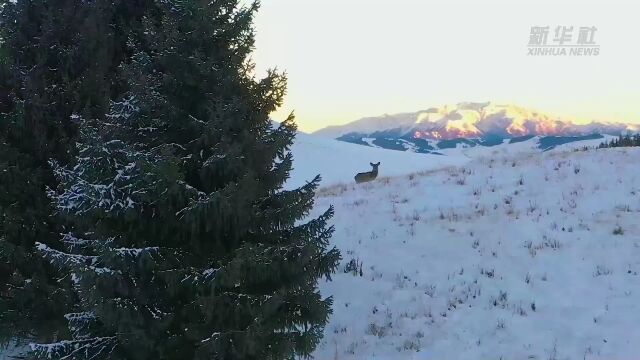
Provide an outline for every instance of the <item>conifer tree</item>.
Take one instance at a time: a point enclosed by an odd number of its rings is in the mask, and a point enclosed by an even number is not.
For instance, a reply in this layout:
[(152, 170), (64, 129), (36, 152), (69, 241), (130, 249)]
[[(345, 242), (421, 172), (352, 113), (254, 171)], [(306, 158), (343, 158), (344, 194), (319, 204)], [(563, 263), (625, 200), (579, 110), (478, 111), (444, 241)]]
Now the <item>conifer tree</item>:
[(62, 224), (52, 213), (53, 208), (46, 193), (47, 187), (55, 187), (57, 182), (48, 164), (50, 158), (64, 164), (73, 158), (78, 128), (69, 115), (80, 114), (90, 117), (103, 117), (109, 106), (109, 98), (124, 90), (117, 72), (118, 64), (128, 57), (126, 43), (136, 19), (144, 9), (144, 1), (21, 0), (0, 2), (0, 344), (24, 338), (46, 340), (59, 336), (66, 327), (62, 313), (75, 300), (68, 279), (58, 276), (50, 265), (35, 254), (35, 241), (54, 246), (60, 246), (59, 234)]
[(636, 134), (632, 135), (628, 133), (625, 135), (620, 134), (617, 139), (616, 137), (608, 142), (604, 141), (597, 147), (602, 148), (625, 147), (631, 147), (640, 146), (640, 134)]
[(240, 7), (237, 0), (158, 0), (156, 14), (143, 22), (145, 37), (134, 44), (133, 61), (121, 67), (129, 82), (127, 94), (112, 102), (107, 116), (102, 119), (74, 113), (73, 118), (81, 124), (78, 155), (72, 165), (53, 163), (60, 187), (49, 193), (59, 211), (71, 225), (57, 247), (38, 242), (39, 253), (61, 274), (73, 280), (73, 289), (79, 301), (66, 309), (70, 333), (63, 341), (31, 345), (35, 358), (190, 359), (288, 359), (312, 354), (330, 314), (331, 298), (322, 298), (317, 289), (317, 281), (334, 273), (340, 256), (336, 248), (329, 248), (331, 208), (317, 218), (307, 219), (319, 180), (319, 176), (297, 190), (283, 190), (294, 160), (289, 148), (297, 131), (292, 117), (274, 129), (268, 115), (281, 104), (286, 85), (285, 76), (271, 71), (264, 79), (256, 80), (248, 57), (253, 48), (252, 18), (258, 6)]
[[(0, 33), (0, 114), (8, 112), (9, 110), (10, 98), (9, 100), (10, 82), (9, 60), (6, 47), (5, 36), (1, 30)], [(2, 7), (0, 4), (0, 12), (2, 11)]]

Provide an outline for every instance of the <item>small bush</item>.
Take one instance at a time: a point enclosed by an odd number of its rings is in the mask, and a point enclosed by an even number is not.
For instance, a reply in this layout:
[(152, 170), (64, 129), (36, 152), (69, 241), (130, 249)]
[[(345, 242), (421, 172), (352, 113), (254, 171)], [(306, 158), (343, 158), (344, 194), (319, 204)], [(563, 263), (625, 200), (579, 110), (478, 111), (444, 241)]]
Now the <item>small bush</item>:
[(622, 235), (624, 234), (624, 230), (622, 229), (620, 225), (619, 225), (613, 230), (613, 234), (616, 235)]
[(406, 340), (405, 341), (402, 347), (397, 349), (398, 351), (405, 350), (405, 351), (408, 350), (419, 352), (420, 350), (420, 341)]
[(344, 273), (350, 273), (354, 276), (359, 275), (359, 276), (363, 276), (362, 266), (362, 262), (357, 262), (359, 261), (354, 258), (353, 258), (345, 265), (344, 269)]
[(606, 276), (611, 274), (612, 272), (612, 270), (602, 265), (597, 265), (593, 275), (595, 277), (602, 276)]
[(384, 337), (387, 333), (387, 329), (383, 326), (379, 326), (375, 323), (370, 323), (366, 330), (365, 331), (366, 334), (376, 336), (380, 338)]

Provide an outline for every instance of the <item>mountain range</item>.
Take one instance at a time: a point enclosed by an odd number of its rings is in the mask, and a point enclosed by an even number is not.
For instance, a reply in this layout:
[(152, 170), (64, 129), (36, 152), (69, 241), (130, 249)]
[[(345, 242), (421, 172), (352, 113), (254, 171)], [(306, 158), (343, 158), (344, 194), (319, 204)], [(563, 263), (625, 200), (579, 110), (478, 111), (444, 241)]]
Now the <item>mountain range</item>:
[(425, 153), (436, 153), (441, 149), (477, 146), (492, 146), (504, 143), (514, 143), (537, 137), (541, 149), (546, 150), (563, 143), (601, 138), (605, 135), (617, 135), (627, 132), (637, 132), (640, 128), (640, 124), (629, 124), (614, 122), (594, 122), (579, 124), (567, 120), (515, 105), (486, 102), (462, 102), (457, 104), (431, 108), (415, 112), (364, 118), (343, 125), (327, 127), (317, 131), (314, 134), (352, 143), (389, 149)]

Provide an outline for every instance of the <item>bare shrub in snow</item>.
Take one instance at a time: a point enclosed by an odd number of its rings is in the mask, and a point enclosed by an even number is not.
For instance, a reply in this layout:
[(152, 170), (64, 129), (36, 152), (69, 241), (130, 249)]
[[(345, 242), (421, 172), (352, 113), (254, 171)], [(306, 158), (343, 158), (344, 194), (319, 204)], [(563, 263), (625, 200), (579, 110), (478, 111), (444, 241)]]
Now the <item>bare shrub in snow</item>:
[(365, 331), (365, 334), (376, 336), (379, 338), (384, 338), (387, 334), (387, 328), (384, 326), (380, 326), (373, 322), (369, 324), (369, 325)]
[(350, 273), (354, 276), (358, 275), (363, 276), (362, 266), (362, 262), (354, 258), (353, 258), (345, 265), (344, 269), (344, 273)]
[(609, 268), (603, 265), (597, 265), (595, 270), (593, 274), (594, 277), (605, 276), (612, 274), (613, 271)]
[(617, 225), (615, 229), (614, 227), (613, 234), (616, 235), (623, 235), (624, 233), (624, 231), (620, 225)]
[(351, 203), (347, 205), (353, 207), (358, 207), (367, 203), (369, 201), (366, 199), (358, 199), (354, 201)]
[(408, 351), (414, 351), (419, 352), (420, 350), (420, 342), (417, 340), (412, 340), (406, 339), (408, 340), (405, 340), (402, 347), (398, 347), (397, 350), (399, 351), (403, 350)]
[(615, 209), (618, 211), (623, 212), (631, 212), (631, 207), (627, 204), (619, 204), (621, 205), (616, 205)]
[(316, 196), (321, 197), (335, 197), (340, 196), (346, 192), (351, 189), (353, 189), (353, 186), (349, 186), (343, 183), (340, 183), (335, 185), (318, 189), (316, 193)]
[(426, 285), (424, 288), (424, 294), (425, 294), (432, 298), (434, 297), (436, 290), (436, 286), (434, 285)]

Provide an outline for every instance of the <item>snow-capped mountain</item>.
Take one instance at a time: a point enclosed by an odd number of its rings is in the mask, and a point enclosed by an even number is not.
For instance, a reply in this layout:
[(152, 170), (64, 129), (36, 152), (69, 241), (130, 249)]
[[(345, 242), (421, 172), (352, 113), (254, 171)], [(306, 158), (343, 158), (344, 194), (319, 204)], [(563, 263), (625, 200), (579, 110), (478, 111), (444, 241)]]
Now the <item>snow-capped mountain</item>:
[(473, 146), (478, 145), (491, 146), (510, 141), (516, 142), (536, 136), (542, 137), (563, 138), (562, 142), (595, 138), (600, 135), (617, 135), (623, 132), (640, 130), (640, 125), (609, 122), (593, 122), (585, 124), (577, 124), (570, 121), (519, 106), (506, 104), (464, 102), (415, 112), (364, 118), (344, 125), (327, 127), (313, 134), (339, 139), (343, 141), (397, 150), (406, 150), (426, 153), (457, 146)]

